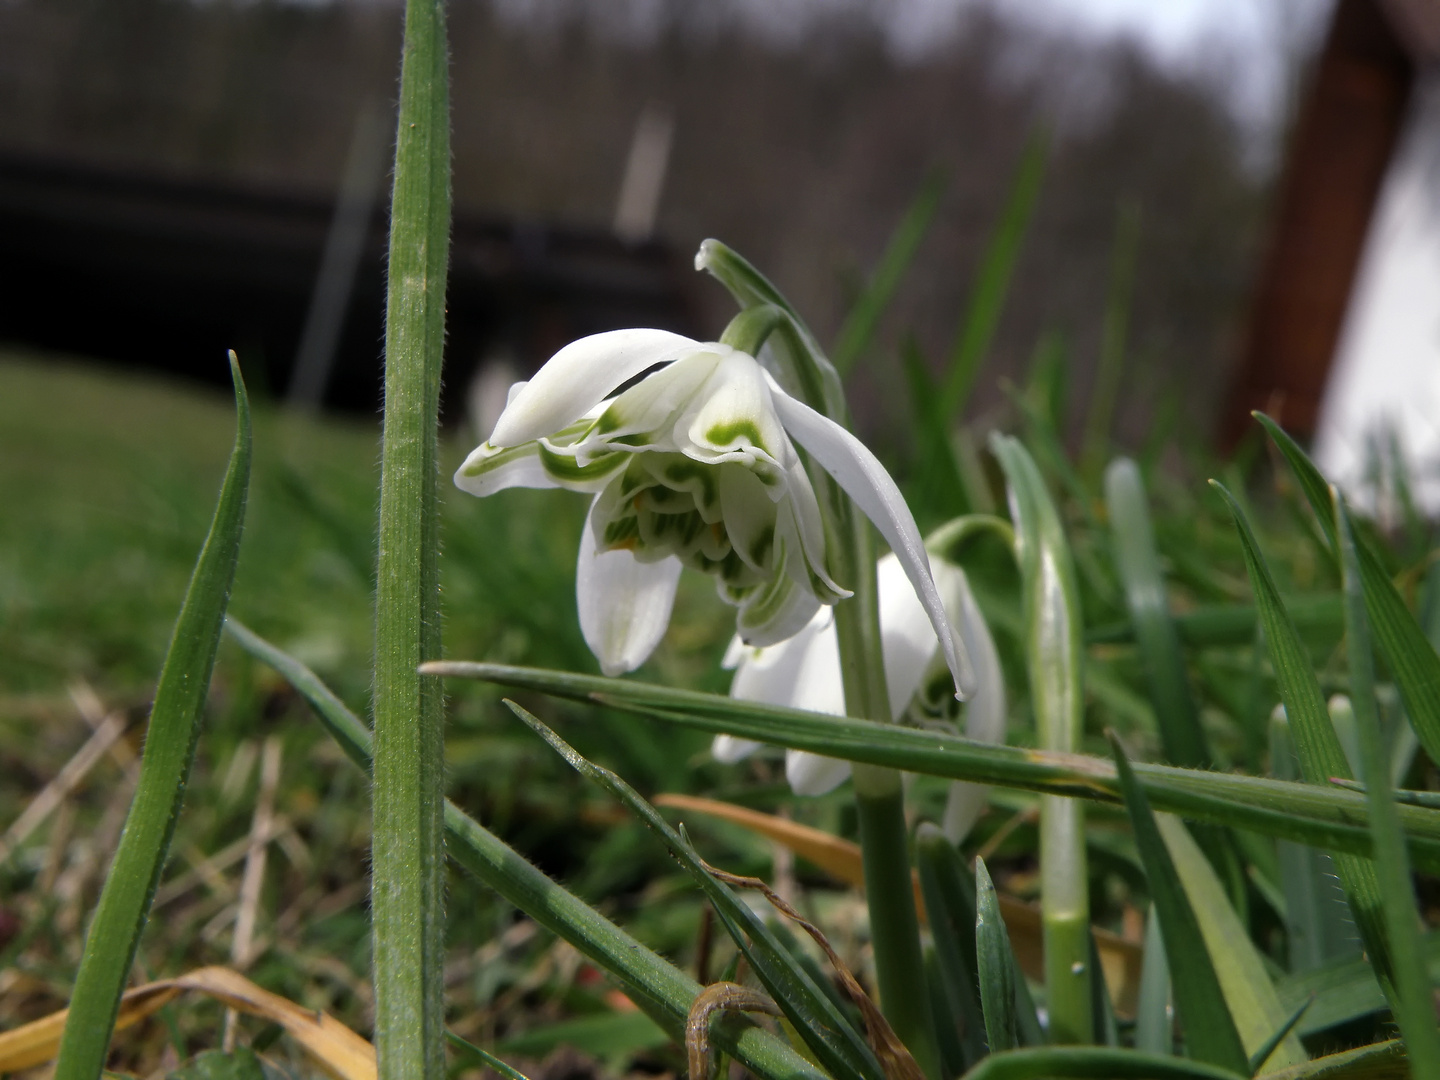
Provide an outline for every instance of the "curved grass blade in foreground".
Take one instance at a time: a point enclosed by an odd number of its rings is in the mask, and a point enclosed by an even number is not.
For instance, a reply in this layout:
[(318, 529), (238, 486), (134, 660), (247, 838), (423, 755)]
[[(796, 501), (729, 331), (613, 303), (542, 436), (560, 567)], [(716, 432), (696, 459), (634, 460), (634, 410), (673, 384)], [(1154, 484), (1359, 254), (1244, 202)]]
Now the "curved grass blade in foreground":
[[(438, 661), (424, 665), (428, 675), (474, 679), (615, 709), (715, 734), (723, 734), (941, 777), (1089, 799), (1118, 805), (1123, 802), (1113, 762), (1098, 757), (984, 744), (949, 734), (736, 700), (728, 696), (558, 670), (464, 661)], [(1197, 820), (1210, 821), (1346, 852), (1369, 854), (1372, 845), (1364, 796), (1335, 787), (1136, 763), (1135, 772), (1154, 808)], [(1399, 807), (1416, 869), (1440, 871), (1440, 810), (1408, 805)]]
[[(562, 938), (617, 980), (636, 1004), (678, 1042), (683, 1041), (689, 1011), (702, 986), (538, 870), (532, 864), (447, 799), (443, 807), (449, 858), (549, 931)], [(225, 627), (246, 652), (275, 669), (306, 699), (346, 755), (367, 774), (371, 771), (372, 735), (363, 722), (305, 665), (267, 642), (232, 618)], [(713, 1022), (712, 1043), (757, 1075), (772, 1080), (826, 1080), (825, 1076), (782, 1039), (743, 1018), (729, 1013)]]
[(55, 1075), (58, 1080), (96, 1080), (103, 1069), (119, 1005), (168, 853), (198, 739), (200, 721), (234, 575), (244, 521), (252, 452), (249, 404), (236, 355), (229, 353), (236, 398), (237, 428), (235, 443), (208, 536), (201, 549), (159, 678), (147, 730), (136, 792), (116, 854), (91, 921), (67, 1019)]

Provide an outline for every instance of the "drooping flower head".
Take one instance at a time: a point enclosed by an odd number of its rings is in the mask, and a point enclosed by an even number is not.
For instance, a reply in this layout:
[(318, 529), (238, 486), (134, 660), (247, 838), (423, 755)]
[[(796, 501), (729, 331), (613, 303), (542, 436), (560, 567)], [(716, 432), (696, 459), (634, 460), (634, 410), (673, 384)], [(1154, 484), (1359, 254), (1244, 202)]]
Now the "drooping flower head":
[(726, 344), (696, 341), (665, 331), (636, 328), (582, 338), (561, 350), (527, 383), (516, 384), (490, 438), (469, 455), (454, 477), (457, 486), (480, 497), (510, 487), (560, 487), (595, 495), (580, 545), (576, 590), (582, 631), (607, 675), (633, 670), (652, 653), (667, 625), (682, 565), (714, 576), (720, 596), (737, 608), (737, 632), (751, 645), (776, 644), (803, 629), (821, 608), (850, 594), (830, 576), (820, 506), (792, 439), (801, 444), (876, 524), (905, 567), (934, 623), (962, 692), (972, 686), (968, 663), (950, 632), (915, 526), (895, 485), (873, 455), (844, 428), (784, 393), (755, 358)]

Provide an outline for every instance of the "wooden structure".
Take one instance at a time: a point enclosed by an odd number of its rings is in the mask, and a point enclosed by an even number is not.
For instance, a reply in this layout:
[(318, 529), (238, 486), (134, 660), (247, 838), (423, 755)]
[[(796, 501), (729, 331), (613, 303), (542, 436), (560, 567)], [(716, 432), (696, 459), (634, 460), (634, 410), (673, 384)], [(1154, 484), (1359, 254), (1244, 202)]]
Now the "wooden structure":
[(1418, 67), (1440, 57), (1440, 0), (1338, 0), (1323, 48), (1298, 117), (1280, 187), (1272, 235), (1256, 286), (1245, 342), (1222, 419), (1221, 443), (1230, 447), (1251, 427), (1250, 410), (1264, 408), (1298, 436), (1313, 434), (1374, 208), (1406, 115)]
[[(0, 157), (0, 340), (228, 383), (225, 349), (237, 348), (253, 392), (279, 397), (287, 387), (334, 209), (330, 199), (145, 175), (69, 163)], [(605, 232), (458, 214), (453, 231), (449, 286), (446, 385), (461, 393), (483, 357), (499, 352), (532, 369), (574, 337), (619, 327), (645, 324), (695, 334), (694, 275), (687, 260), (659, 242), (626, 243)], [(380, 402), (388, 199), (382, 198), (370, 221), (324, 402), (330, 406), (374, 412)]]

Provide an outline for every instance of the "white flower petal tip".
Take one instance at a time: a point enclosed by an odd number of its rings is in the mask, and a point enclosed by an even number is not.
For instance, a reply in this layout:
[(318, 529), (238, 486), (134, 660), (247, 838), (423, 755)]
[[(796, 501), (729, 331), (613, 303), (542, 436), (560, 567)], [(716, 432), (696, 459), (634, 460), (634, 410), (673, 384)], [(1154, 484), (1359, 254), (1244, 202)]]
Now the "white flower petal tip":
[(965, 642), (953, 630), (934, 582), (920, 533), (897, 485), (876, 457), (848, 430), (804, 404), (777, 391), (774, 399), (781, 419), (789, 433), (826, 470), (881, 532), (915, 589), (940, 642), (955, 683), (957, 700), (966, 700), (977, 690), (978, 682)]
[(803, 751), (789, 750), (786, 755), (786, 779), (795, 795), (808, 796), (823, 795), (835, 789), (849, 777), (851, 770), (850, 762)]
[(628, 380), (655, 366), (707, 348), (703, 344), (678, 334), (656, 329), (628, 329), (605, 332), (580, 339), (562, 348), (509, 400), (488, 441), (494, 446), (513, 446), (541, 438), (574, 422)]
[(964, 840), (986, 809), (990, 786), (956, 781), (950, 785), (942, 823), (942, 833), (951, 844), (958, 845)]
[(712, 263), (718, 242), (707, 238), (700, 245), (694, 258), (694, 269), (698, 272), (706, 270)]
[(714, 737), (711, 753), (714, 759), (725, 764), (734, 764), (747, 758), (763, 744), (755, 741), (722, 734)]
[(583, 531), (577, 565), (577, 603), (583, 636), (606, 676), (620, 675), (638, 668), (651, 654), (667, 630), (681, 567), (677, 560), (667, 558), (654, 563), (639, 562), (629, 550), (597, 551), (589, 519)]

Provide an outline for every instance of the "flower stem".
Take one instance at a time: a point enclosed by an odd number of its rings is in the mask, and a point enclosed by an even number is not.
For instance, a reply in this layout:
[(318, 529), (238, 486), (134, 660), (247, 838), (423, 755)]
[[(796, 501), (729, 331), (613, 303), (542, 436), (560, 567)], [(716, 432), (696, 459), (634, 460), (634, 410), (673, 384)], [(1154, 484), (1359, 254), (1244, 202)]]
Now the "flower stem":
[[(926, 985), (909, 857), (909, 842), (900, 772), (892, 769), (856, 764), (853, 773), (866, 893), (882, 1012), (928, 1078), (937, 1080), (940, 1075), (938, 1045)], [(858, 718), (891, 721), (880, 634), (874, 543), (868, 522), (847, 507), (848, 544), (834, 545), (848, 565), (840, 568), (855, 595), (837, 605), (835, 615), (848, 713)]]
[(439, 680), (418, 675), (417, 665), (440, 654), (437, 499), (437, 416), (443, 339), (450, 217), (448, 70), (443, 4), (437, 0), (407, 0), (393, 197), (385, 355), (386, 369), (375, 637), (372, 892), (376, 1043), (379, 1073), (382, 1080), (418, 1080), (443, 1076), (443, 705)]

